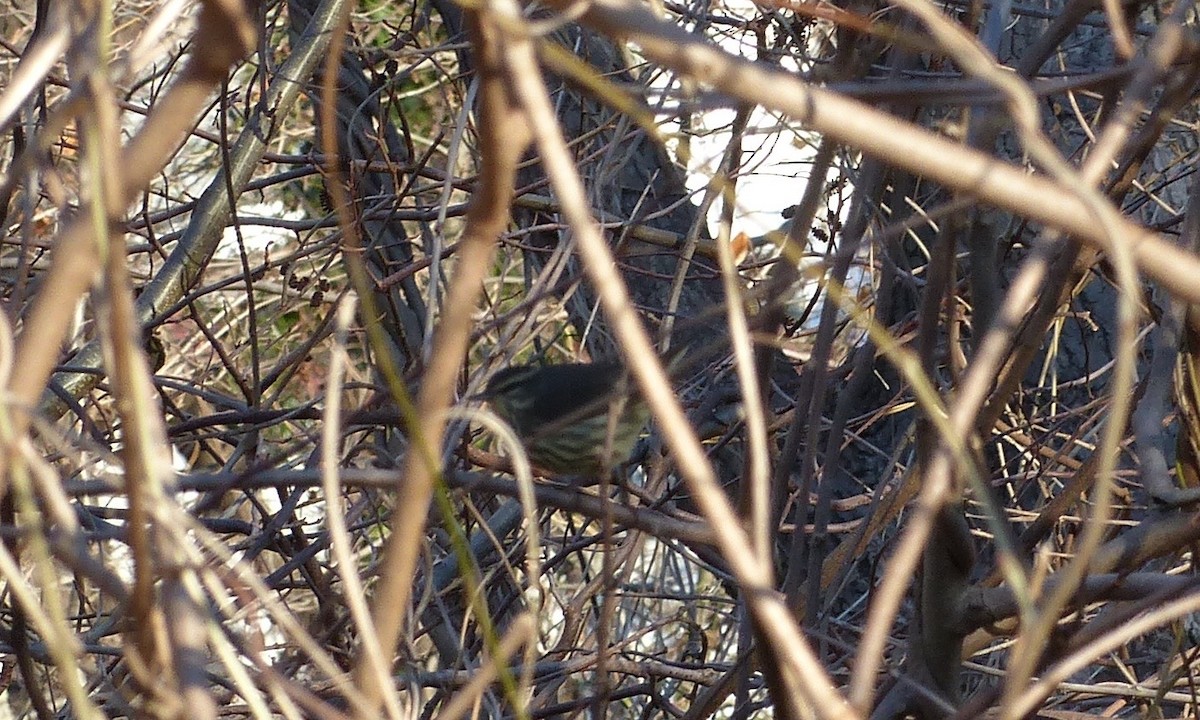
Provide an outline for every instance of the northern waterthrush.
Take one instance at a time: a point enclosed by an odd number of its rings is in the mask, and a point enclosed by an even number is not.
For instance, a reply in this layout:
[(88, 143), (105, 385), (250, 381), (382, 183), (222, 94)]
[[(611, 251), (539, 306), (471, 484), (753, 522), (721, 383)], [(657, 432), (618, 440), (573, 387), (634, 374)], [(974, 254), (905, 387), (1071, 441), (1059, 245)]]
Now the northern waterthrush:
[(624, 368), (617, 363), (569, 363), (549, 366), (515, 366), (497, 372), (491, 379), (483, 395), (497, 414), (513, 427), (533, 464), (556, 473), (594, 477), (627, 461), (648, 418), (648, 409), (633, 392), (632, 382)]

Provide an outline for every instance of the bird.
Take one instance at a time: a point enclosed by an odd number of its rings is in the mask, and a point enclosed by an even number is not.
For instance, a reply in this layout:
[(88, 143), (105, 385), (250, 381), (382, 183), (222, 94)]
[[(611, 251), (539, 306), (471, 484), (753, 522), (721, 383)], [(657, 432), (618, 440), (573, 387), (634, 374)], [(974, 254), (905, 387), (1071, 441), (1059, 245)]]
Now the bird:
[(627, 370), (615, 361), (547, 365), (516, 365), (500, 370), (492, 376), (482, 396), (494, 411), (513, 428), (531, 462), (539, 468), (563, 475), (574, 475), (595, 478), (627, 461), (650, 416), (646, 405), (636, 393)]

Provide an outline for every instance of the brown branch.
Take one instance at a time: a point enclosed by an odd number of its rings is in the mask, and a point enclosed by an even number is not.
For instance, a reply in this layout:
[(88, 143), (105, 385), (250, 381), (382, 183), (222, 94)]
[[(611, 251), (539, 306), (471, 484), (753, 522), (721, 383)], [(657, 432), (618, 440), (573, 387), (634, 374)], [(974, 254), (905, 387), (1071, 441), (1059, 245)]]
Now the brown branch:
[[(451, 399), (455, 381), (465, 357), (474, 314), (496, 242), (509, 223), (509, 208), (514, 192), (516, 168), (531, 138), (520, 106), (514, 101), (507, 83), (509, 72), (504, 29), (486, 16), (471, 14), (469, 22), (481, 81), (479, 112), (481, 163), (480, 182), (467, 215), (467, 225), (459, 245), (458, 260), (441, 322), (434, 336), (431, 362), (423, 377), (417, 403), (425, 448), (410, 448), (402, 474), (403, 479), (379, 583), (372, 597), (372, 616), (381, 647), (390, 654), (398, 644), (407, 610), (438, 467), (431, 467), (426, 458), (439, 456), (445, 429), (445, 411)], [(360, 660), (358, 679), (370, 704), (378, 706), (383, 690)]]
[[(255, 32), (251, 19), (239, 2), (214, 0), (203, 5), (194, 40), (197, 49), (175, 84), (160, 98), (158, 107), (148, 118), (143, 128), (120, 153), (118, 162), (124, 170), (120, 186), (111, 188), (106, 210), (109, 216), (117, 215), (133, 202), (173, 155), (216, 86), (224, 79), (230, 67), (252, 49)], [(93, 236), (91, 200), (66, 227), (57, 241), (52, 265), (19, 336), (13, 373), (7, 384), (11, 405), (27, 410), (38, 405), (72, 319), (74, 308), (94, 279), (99, 262)], [(11, 431), (0, 447), (0, 466), (6, 474), (12, 451), (12, 441), (23, 434), (30, 420), (23, 412), (14, 416)], [(0, 496), (7, 490), (7, 474), (0, 481)]]
[[(1098, 222), (1089, 205), (1070, 188), (1063, 188), (1055, 181), (974, 150), (864, 104), (801, 81), (792, 73), (774, 70), (734, 56), (684, 28), (656, 17), (650, 10), (623, 0), (607, 0), (590, 4), (582, 21), (608, 34), (636, 43), (648, 57), (717, 89), (796, 119), (820, 134), (957, 191), (1052, 227), (1108, 251), (1114, 242), (1126, 245), (1140, 269), (1172, 292), (1192, 302), (1200, 302), (1200, 259), (1129, 219), (1115, 220), (1110, 227)], [(560, 0), (551, 4), (565, 10), (570, 4)]]

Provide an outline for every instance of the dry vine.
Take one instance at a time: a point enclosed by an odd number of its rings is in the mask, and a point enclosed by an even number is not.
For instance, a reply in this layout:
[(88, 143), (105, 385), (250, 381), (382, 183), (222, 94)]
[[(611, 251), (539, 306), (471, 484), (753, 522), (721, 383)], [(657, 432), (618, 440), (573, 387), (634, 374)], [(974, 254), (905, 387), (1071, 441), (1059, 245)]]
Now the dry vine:
[[(1193, 4), (1072, 0), (1044, 5), (896, 2), (639, 5), (631, 1), (359, 4), (330, 0), (85, 3), (9, 1), (0, 13), (0, 211), (3, 215), (0, 452), (0, 629), (7, 703), (16, 716), (49, 717), (821, 717), (1195, 716), (1199, 597), (1192, 552), (1200, 534), (1200, 196), (1196, 168), (1200, 34)], [(622, 358), (656, 419), (617, 482), (587, 485), (533, 475), (477, 398), (492, 373), (509, 363)], [(779, 233), (738, 236), (747, 178), (770, 172), (790, 195)], [(811, 147), (803, 169), (774, 167), (755, 138)], [(699, 142), (716, 131), (729, 139), (696, 188)]]

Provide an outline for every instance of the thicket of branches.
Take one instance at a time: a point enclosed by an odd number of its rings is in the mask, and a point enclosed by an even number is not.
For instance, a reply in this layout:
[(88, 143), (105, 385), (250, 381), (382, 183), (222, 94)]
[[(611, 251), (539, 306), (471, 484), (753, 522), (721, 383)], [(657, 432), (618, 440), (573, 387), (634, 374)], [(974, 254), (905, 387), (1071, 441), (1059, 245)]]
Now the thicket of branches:
[[(100, 4), (8, 1), (0, 12), (0, 211), (4, 218), (0, 341), (1, 597), (6, 700), (16, 715), (40, 717), (781, 717), (1196, 715), (1197, 588), (1191, 550), (1200, 534), (1200, 193), (1195, 182), (1200, 37), (1194, 4), (1073, 0), (1036, 6), (945, 2), (642, 5), (624, 0), (458, 3), (237, 2)], [(653, 409), (655, 421), (620, 477), (596, 486), (523, 476), (478, 396), (490, 375), (507, 364), (621, 359)], [(780, 233), (731, 241), (743, 177), (773, 171), (791, 200)], [(731, 110), (726, 149), (698, 191), (686, 172), (717, 108)], [(781, 168), (751, 148), (762, 139), (811, 148), (806, 166)], [(684, 349), (669, 378), (655, 356)]]

